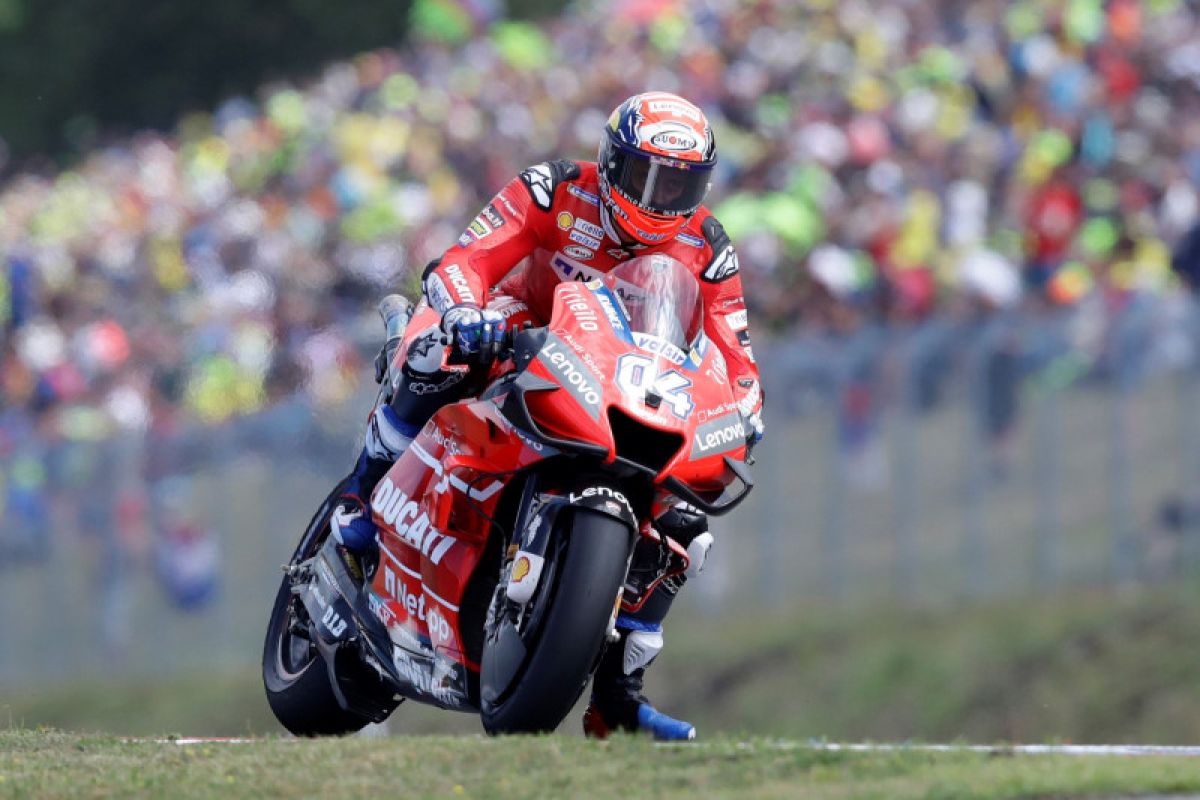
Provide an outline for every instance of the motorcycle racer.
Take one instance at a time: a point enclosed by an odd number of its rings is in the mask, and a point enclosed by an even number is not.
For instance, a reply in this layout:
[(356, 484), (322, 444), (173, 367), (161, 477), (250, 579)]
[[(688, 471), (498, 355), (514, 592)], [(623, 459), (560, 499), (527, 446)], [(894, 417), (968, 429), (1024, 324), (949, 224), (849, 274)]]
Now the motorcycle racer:
[[(648, 92), (628, 98), (608, 118), (595, 163), (557, 160), (529, 167), (502, 189), (472, 221), (454, 245), (425, 269), (420, 310), (428, 307), (440, 314), (440, 321), (418, 335), (406, 353), (398, 354), (401, 378), (369, 417), (365, 445), (331, 524), (333, 534), (367, 578), (376, 557), (376, 531), (367, 502), (374, 487), (439, 407), (462, 398), (470, 389), (463, 373), (442, 370), (446, 346), (481, 365), (495, 357), (508, 325), (549, 320), (555, 286), (561, 281), (597, 279), (625, 260), (654, 252), (668, 255), (694, 271), (702, 288), (703, 328), (723, 356), (751, 444), (762, 438), (762, 392), (750, 342), (746, 309), (733, 245), (719, 223), (703, 205), (717, 158), (713, 133), (701, 109), (685, 99), (665, 92)], [(638, 613), (618, 615), (619, 642), (607, 647), (594, 677), (592, 699), (583, 723), (587, 734), (604, 738), (613, 729), (649, 729), (659, 738), (678, 739), (694, 737), (693, 726), (658, 713), (641, 694), (644, 671), (662, 649), (662, 623), (685, 576), (661, 584)], [(686, 547), (693, 562), (688, 574), (699, 572), (712, 540), (704, 513), (682, 504), (655, 519), (654, 527)], [(389, 366), (382, 353), (375, 374), (381, 381)]]

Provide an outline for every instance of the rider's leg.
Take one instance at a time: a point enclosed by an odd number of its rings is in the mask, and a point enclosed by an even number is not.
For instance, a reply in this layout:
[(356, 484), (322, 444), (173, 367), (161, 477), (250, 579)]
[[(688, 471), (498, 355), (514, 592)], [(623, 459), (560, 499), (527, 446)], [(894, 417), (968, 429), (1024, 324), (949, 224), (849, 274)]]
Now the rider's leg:
[(332, 533), (351, 554), (363, 556), (368, 565), (374, 552), (376, 531), (369, 509), (369, 499), (376, 485), (408, 447), (424, 425), (439, 408), (464, 396), (468, 388), (466, 368), (445, 368), (446, 345), (441, 344), (440, 315), (423, 305), (414, 316), (404, 341), (398, 349), (393, 370), (398, 376), (386, 392), (382, 403), (373, 410), (368, 420), (364, 446), (334, 515), (331, 526)]
[[(617, 621), (618, 641), (607, 646), (594, 676), (591, 700), (583, 721), (585, 734), (602, 739), (614, 730), (647, 730), (660, 740), (692, 739), (696, 729), (689, 723), (674, 719), (656, 710), (642, 693), (645, 670), (654, 661), (663, 646), (662, 626), (676, 595), (686, 581), (686, 574), (661, 582), (637, 613), (619, 615)], [(702, 568), (711, 538), (707, 531), (707, 515), (689, 507), (676, 507), (655, 520), (657, 530), (687, 547), (692, 561), (688, 571), (692, 576)]]
[[(441, 317), (423, 301), (410, 321), (391, 371), (397, 375), (380, 406), (373, 410), (368, 422), (365, 445), (334, 515), (331, 527), (334, 535), (351, 554), (360, 555), (369, 574), (376, 552), (376, 528), (370, 514), (369, 500), (374, 488), (438, 409), (467, 395), (474, 384), (467, 366), (453, 367), (446, 364), (448, 347), (442, 343)], [(536, 321), (524, 303), (508, 296), (493, 293), (487, 308), (501, 312), (509, 324), (515, 326)]]

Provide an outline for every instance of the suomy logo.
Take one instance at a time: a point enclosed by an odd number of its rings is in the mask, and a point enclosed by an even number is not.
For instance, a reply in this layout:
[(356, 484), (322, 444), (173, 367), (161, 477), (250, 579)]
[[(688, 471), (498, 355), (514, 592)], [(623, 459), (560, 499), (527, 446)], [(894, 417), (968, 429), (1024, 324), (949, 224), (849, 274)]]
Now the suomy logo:
[(696, 149), (696, 141), (694, 137), (681, 132), (665, 131), (656, 134), (651, 137), (650, 143), (660, 149), (675, 152), (683, 152)]

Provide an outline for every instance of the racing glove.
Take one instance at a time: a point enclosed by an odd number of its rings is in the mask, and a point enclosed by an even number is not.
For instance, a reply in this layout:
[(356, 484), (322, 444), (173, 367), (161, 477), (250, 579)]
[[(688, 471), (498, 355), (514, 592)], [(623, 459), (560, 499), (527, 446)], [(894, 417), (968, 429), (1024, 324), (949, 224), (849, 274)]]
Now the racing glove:
[(748, 448), (752, 448), (762, 440), (764, 433), (764, 425), (760, 413), (754, 412), (749, 414), (743, 414), (743, 422), (746, 433), (746, 442)]
[(500, 313), (469, 304), (461, 304), (452, 307), (443, 314), (441, 324), (442, 330), (449, 338), (449, 344), (469, 360), (473, 358), (480, 364), (488, 364), (498, 355), (502, 347), (506, 330), (506, 321)]

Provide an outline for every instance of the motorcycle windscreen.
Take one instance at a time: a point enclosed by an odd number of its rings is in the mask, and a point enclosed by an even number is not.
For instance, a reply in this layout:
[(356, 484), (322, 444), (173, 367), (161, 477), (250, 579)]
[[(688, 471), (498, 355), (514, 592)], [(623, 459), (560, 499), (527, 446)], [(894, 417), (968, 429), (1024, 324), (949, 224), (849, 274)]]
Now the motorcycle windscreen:
[(662, 253), (638, 257), (617, 267), (605, 275), (604, 283), (620, 300), (632, 330), (654, 336), (671, 343), (685, 352), (689, 351), (702, 330), (703, 310), (700, 287), (694, 275), (680, 262)]

